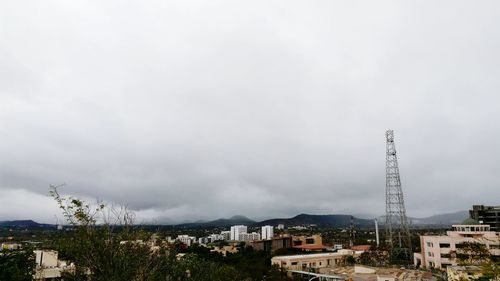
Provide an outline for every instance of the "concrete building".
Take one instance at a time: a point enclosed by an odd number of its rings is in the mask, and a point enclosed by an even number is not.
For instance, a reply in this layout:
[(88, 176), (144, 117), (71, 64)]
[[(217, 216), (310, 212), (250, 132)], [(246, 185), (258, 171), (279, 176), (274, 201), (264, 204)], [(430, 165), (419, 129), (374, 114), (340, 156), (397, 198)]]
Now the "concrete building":
[(235, 225), (237, 226), (232, 226), (230, 232), (231, 230), (230, 236), (230, 240), (237, 241), (243, 240), (241, 239), (240, 238), (240, 234), (245, 233), (247, 233), (247, 226), (241, 225)]
[(22, 248), (22, 245), (18, 243), (10, 242), (5, 242), (0, 244), (0, 251), (7, 251), (18, 250)]
[(286, 229), (285, 228), (284, 224), (278, 224), (277, 229), (282, 230)]
[(343, 265), (347, 256), (357, 257), (362, 253), (349, 250), (339, 250), (338, 252), (332, 253), (324, 253), (301, 255), (280, 256), (276, 256), (271, 259), (272, 265), (276, 265), (281, 268), (285, 268), (288, 270), (300, 270), (307, 271), (311, 270), (315, 271), (321, 268), (331, 267)]
[(500, 206), (473, 205), (473, 208), (469, 212), (471, 218), (477, 221), (481, 224), (489, 225), (492, 231), (500, 232)]
[(224, 257), (227, 256), (228, 253), (233, 254), (238, 252), (238, 248), (233, 245), (229, 245), (227, 246), (219, 247), (215, 247), (210, 250), (210, 252), (216, 252), (222, 254)]
[(231, 238), (231, 231), (222, 231), (221, 234), (223, 236), (223, 240), (229, 241)]
[(316, 235), (306, 236), (292, 236), (292, 242), (293, 242), (292, 246), (311, 245), (323, 245), (322, 243), (322, 239), (321, 235), (317, 234)]
[(263, 240), (253, 241), (251, 242), (251, 246), (256, 250), (260, 250), (268, 252), (273, 252), (277, 250), (287, 248), (291, 248), (292, 242), (292, 238), (290, 237), (273, 237), (272, 239), (268, 240)]
[(274, 235), (273, 226), (267, 225), (266, 226), (262, 226), (261, 230), (261, 234), (262, 240), (267, 240), (272, 239), (272, 238)]
[(259, 233), (253, 232), (251, 233), (240, 233), (238, 241), (253, 241), (260, 240), (261, 238)]
[(448, 281), (456, 281), (471, 280), (475, 280), (479, 279), (482, 275), (480, 266), (449, 266), (448, 265), (447, 270)]
[(43, 250), (35, 250), (35, 261), (36, 265), (35, 272), (33, 279), (36, 281), (59, 280), (63, 272), (71, 272), (75, 270), (74, 264), (67, 264), (67, 262), (59, 260), (57, 251)]
[(188, 246), (191, 246), (196, 240), (196, 238), (191, 236), (185, 235), (178, 235), (178, 238), (177, 236), (176, 240), (181, 242)]
[(212, 243), (218, 241), (225, 240), (224, 237), (224, 235), (220, 234), (211, 234), (205, 237), (202, 237), (198, 238), (198, 243), (201, 244), (205, 244)]
[[(461, 225), (453, 225), (451, 231), (447, 231), (447, 235), (436, 235), (428, 236), (426, 235), (420, 236), (421, 249), (421, 253), (414, 253), (414, 261), (415, 265), (419, 265), (425, 268), (432, 268), (443, 269), (449, 266), (456, 266), (457, 262), (456, 255), (460, 253), (463, 243), (467, 242), (483, 244), (489, 250), (492, 255), (500, 255), (500, 232), (491, 231), (489, 225), (469, 224), (463, 224)], [(466, 222), (471, 223), (467, 219)]]

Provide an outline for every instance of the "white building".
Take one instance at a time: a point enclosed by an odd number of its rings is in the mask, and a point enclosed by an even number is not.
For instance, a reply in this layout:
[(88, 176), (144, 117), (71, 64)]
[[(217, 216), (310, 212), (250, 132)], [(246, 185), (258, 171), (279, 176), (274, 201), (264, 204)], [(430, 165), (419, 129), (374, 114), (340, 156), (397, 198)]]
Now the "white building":
[(223, 236), (223, 240), (225, 240), (229, 241), (231, 238), (231, 231), (222, 231), (221, 234)]
[(278, 224), (277, 229), (282, 230), (286, 229), (285, 228), (284, 224)]
[(253, 233), (241, 233), (239, 237), (239, 240), (242, 241), (253, 241), (260, 240), (260, 234), (255, 232), (251, 232)]
[(247, 233), (247, 226), (241, 225), (231, 226), (230, 240), (237, 241), (243, 240), (240, 237), (241, 234), (243, 233)]
[(224, 235), (220, 234), (211, 234), (208, 236), (199, 238), (198, 241), (199, 244), (205, 244), (212, 243), (216, 241), (224, 240)]
[(458, 262), (456, 258), (457, 254), (460, 254), (463, 243), (479, 243), (485, 245), (492, 255), (500, 255), (500, 233), (498, 232), (490, 231), (490, 225), (463, 224), (461, 225), (453, 225), (451, 231), (447, 231), (447, 235), (420, 236), (421, 249), (421, 253), (414, 253), (414, 261), (415, 265), (420, 265), (425, 268), (431, 268), (444, 269), (449, 266), (456, 266)]
[(262, 226), (261, 231), (261, 239), (264, 240), (271, 240), (274, 235), (273, 230), (273, 226), (267, 225), (266, 226)]
[(176, 240), (181, 242), (187, 245), (187, 246), (191, 246), (196, 240), (196, 238), (191, 236), (185, 235), (178, 235), (178, 238), (177, 236)]
[(75, 268), (74, 264), (69, 264), (65, 261), (58, 260), (58, 252), (50, 250), (34, 250), (36, 266), (35, 273), (33, 277), (34, 281), (50, 280), (54, 280), (61, 277), (61, 272), (74, 272)]

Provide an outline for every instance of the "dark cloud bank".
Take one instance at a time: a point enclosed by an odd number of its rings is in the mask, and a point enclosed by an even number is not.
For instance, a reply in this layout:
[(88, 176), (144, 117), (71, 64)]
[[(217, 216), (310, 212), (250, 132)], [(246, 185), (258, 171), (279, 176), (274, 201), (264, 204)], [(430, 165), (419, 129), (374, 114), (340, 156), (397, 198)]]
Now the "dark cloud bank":
[(425, 1), (411, 2), (389, 1), (310, 2), (290, 1), (149, 1), (34, 1), (27, 5), (14, 0), (0, 3), (0, 219), (33, 219), (51, 222), (57, 213), (54, 202), (48, 196), (48, 184), (68, 183), (63, 193), (130, 205), (142, 220), (170, 222), (225, 217), (240, 213), (256, 219), (305, 213), (384, 213), (385, 129), (394, 128), (408, 212), (412, 217), (465, 209), (476, 203), (499, 204), (500, 114), (500, 78), (500, 3), (493, 1)]

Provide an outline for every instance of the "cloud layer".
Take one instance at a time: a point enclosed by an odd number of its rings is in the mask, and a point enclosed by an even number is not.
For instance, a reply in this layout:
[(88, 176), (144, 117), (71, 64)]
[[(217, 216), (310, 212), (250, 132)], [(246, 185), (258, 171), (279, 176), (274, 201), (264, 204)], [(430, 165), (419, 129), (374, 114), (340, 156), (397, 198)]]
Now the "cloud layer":
[(385, 129), (394, 128), (408, 213), (413, 217), (466, 209), (473, 204), (500, 204), (499, 133), (500, 45), (500, 4), (495, 1), (470, 2), (466, 1), (371, 2), (229, 1), (34, 1), (29, 5), (13, 1), (0, 3), (0, 219), (26, 218), (52, 222), (57, 209), (47, 196), (49, 184), (67, 183), (63, 193), (130, 205), (143, 220), (173, 222), (224, 217), (242, 213), (255, 219), (304, 213), (384, 213), (385, 187)]

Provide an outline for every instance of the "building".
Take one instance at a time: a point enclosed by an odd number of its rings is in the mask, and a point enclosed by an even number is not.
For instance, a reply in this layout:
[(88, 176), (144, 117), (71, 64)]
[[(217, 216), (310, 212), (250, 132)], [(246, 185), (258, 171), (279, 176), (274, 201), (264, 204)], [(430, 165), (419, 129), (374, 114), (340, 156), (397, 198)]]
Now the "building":
[(319, 245), (319, 246), (323, 245), (322, 243), (322, 239), (321, 235), (317, 234), (316, 235), (306, 236), (292, 236), (292, 242), (293, 242), (292, 246), (311, 245)]
[(229, 241), (231, 238), (231, 231), (222, 231), (221, 234), (223, 236), (223, 240)]
[(282, 230), (286, 229), (285, 228), (284, 224), (278, 224), (277, 229)]
[(260, 240), (260, 234), (255, 232), (251, 232), (253, 233), (240, 233), (238, 241), (251, 241)]
[(437, 279), (431, 272), (419, 270), (414, 270), (402, 268), (384, 267), (371, 267), (357, 264), (354, 266), (338, 266), (327, 268), (320, 268), (319, 273), (331, 275), (345, 276), (346, 280), (365, 281), (436, 281)]
[(185, 235), (178, 235), (178, 238), (177, 236), (176, 240), (181, 242), (188, 246), (191, 246), (196, 240), (196, 238), (191, 236)]
[(232, 226), (230, 232), (231, 230), (230, 236), (230, 240), (237, 241), (243, 240), (241, 239), (240, 238), (240, 234), (245, 233), (247, 233), (247, 226), (241, 225), (235, 225), (237, 226)]
[(448, 265), (447, 270), (448, 281), (456, 281), (471, 280), (475, 280), (479, 279), (482, 275), (481, 271), (481, 267), (477, 266), (449, 266)]
[(490, 230), (490, 226), (487, 225), (473, 224), (470, 219), (459, 225), (453, 225), (451, 231), (447, 231), (447, 235), (426, 235), (420, 236), (421, 249), (421, 253), (414, 253), (414, 261), (415, 265), (419, 265), (425, 268), (431, 268), (444, 269), (449, 266), (456, 266), (459, 261), (455, 258), (460, 252), (463, 247), (463, 243), (479, 243), (485, 245), (492, 255), (500, 255), (500, 232), (495, 232)]
[(477, 221), (481, 224), (489, 225), (492, 231), (500, 232), (500, 206), (473, 205), (472, 209), (469, 212), (471, 218)]
[(227, 246), (217, 247), (219, 246), (213, 247), (210, 251), (210, 252), (214, 252), (222, 254), (224, 257), (227, 256), (228, 253), (233, 254), (238, 252), (238, 248), (233, 245), (229, 245)]
[(287, 248), (291, 248), (292, 242), (292, 238), (290, 237), (273, 237), (272, 239), (268, 240), (263, 240), (253, 241), (252, 240), (251, 245), (255, 250), (259, 250), (269, 252), (275, 252), (277, 250)]
[(58, 280), (61, 276), (62, 272), (71, 272), (75, 270), (74, 264), (69, 264), (65, 261), (58, 260), (58, 252), (49, 250), (35, 250), (35, 262), (36, 264), (35, 273), (32, 280), (39, 281), (54, 280)]
[(205, 244), (212, 243), (218, 241), (225, 240), (224, 237), (224, 235), (220, 234), (211, 234), (205, 237), (202, 237), (198, 238), (198, 243), (201, 244)]
[(273, 226), (267, 225), (266, 226), (262, 226), (261, 231), (262, 240), (267, 240), (272, 239), (272, 238), (274, 235)]
[(0, 244), (0, 251), (7, 251), (18, 250), (22, 248), (22, 245), (18, 243), (10, 242), (5, 242)]
[(331, 267), (343, 265), (345, 262), (345, 260), (348, 256), (357, 257), (362, 253), (349, 250), (340, 250), (337, 252), (324, 253), (312, 254), (300, 255), (280, 256), (276, 256), (271, 259), (272, 265), (276, 265), (281, 268), (285, 268), (288, 270), (301, 270), (306, 271), (313, 270), (317, 270), (321, 268)]

